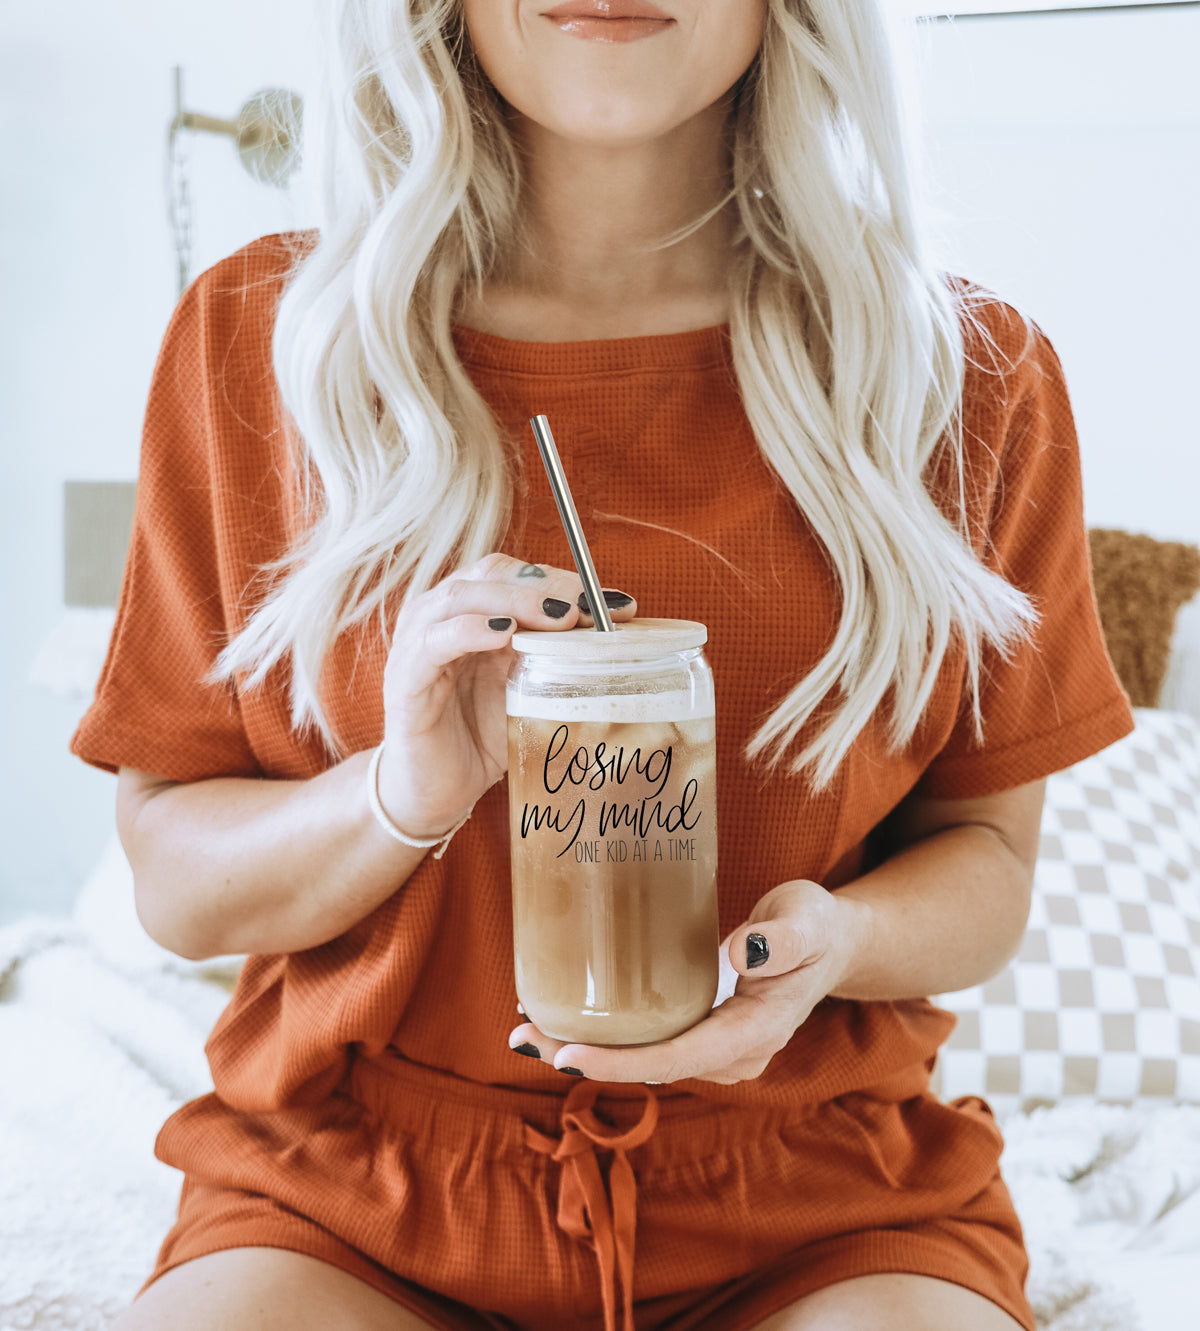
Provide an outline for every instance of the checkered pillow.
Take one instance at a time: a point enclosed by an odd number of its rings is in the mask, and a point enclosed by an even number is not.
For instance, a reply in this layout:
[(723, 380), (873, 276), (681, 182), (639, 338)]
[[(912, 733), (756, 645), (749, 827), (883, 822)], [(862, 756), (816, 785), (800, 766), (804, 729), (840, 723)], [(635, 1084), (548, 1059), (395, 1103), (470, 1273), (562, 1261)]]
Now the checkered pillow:
[(983, 1094), (999, 1112), (1078, 1095), (1126, 1104), (1155, 1096), (1200, 1103), (1200, 722), (1180, 714), (1138, 709), (1136, 733), (1049, 780), (1029, 926), (1017, 959), (988, 983), (934, 1000), (958, 1015), (958, 1026), (940, 1056), (936, 1088), (944, 1097)]

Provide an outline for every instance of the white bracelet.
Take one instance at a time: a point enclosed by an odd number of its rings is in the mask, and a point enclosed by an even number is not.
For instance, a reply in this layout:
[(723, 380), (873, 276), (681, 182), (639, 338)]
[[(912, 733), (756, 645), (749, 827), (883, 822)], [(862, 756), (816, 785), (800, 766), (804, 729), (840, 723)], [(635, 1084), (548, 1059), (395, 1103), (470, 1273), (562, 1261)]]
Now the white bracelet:
[(378, 789), (378, 769), (384, 747), (382, 741), (374, 751), (367, 772), (367, 796), (371, 811), (380, 827), (395, 840), (411, 848), (424, 850), (436, 847), (433, 858), (441, 860), (450, 841), (473, 814), (473, 804), (461, 820), (441, 836), (430, 839), (419, 839), (408, 836), (393, 822), (381, 804)]

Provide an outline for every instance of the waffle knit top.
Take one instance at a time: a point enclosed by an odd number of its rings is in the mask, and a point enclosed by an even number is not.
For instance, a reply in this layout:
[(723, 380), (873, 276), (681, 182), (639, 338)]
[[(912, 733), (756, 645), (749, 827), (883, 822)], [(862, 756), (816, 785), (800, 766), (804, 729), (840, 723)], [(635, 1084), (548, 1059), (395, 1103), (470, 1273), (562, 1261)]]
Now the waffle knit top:
[[(752, 769), (742, 753), (761, 720), (828, 646), (838, 614), (837, 587), (803, 513), (762, 459), (737, 392), (726, 325), (674, 334), (555, 344), (517, 342), (459, 327), (455, 340), (466, 369), (514, 445), (514, 518), (502, 548), (526, 561), (571, 567), (570, 555), (527, 421), (548, 414), (604, 584), (636, 594), (640, 615), (704, 621), (717, 693), (720, 925), (723, 937), (778, 882), (805, 877), (834, 888), (862, 869), (866, 837), (910, 790), (934, 798), (975, 797), (1034, 781), (1089, 755), (1129, 732), (1133, 718), (1102, 643), (1090, 578), (1077, 443), (1061, 367), (1046, 337), (999, 301), (987, 302), (968, 329), (963, 413), (967, 475), (976, 495), (980, 547), (1042, 614), (1034, 641), (1008, 662), (989, 654), (983, 683), (984, 745), (975, 744), (960, 655), (948, 656), (924, 720), (906, 752), (889, 753), (882, 717), (868, 723), (828, 789), (813, 797), (801, 777)], [(309, 779), (331, 763), (321, 743), (292, 732), (282, 671), (254, 692), (204, 683), (219, 648), (247, 619), (259, 570), (285, 552), (296, 533), (295, 466), (275, 386), (270, 345), (276, 305), (303, 235), (264, 237), (219, 263), (190, 286), (170, 321), (149, 392), (134, 529), (116, 625), (94, 702), (71, 742), (76, 755), (109, 771), (125, 766), (185, 782), (220, 776)], [(342, 936), (298, 954), (251, 956), (207, 1046), (216, 1093), (230, 1108), (256, 1112), (319, 1101), (346, 1085), (353, 1059), (388, 1054), (473, 1082), (564, 1093), (560, 1073), (510, 1053), (506, 1037), (518, 1018), (513, 977), (507, 791), (501, 781), (481, 801), (441, 861), (429, 856), (394, 894)], [(925, 1001), (865, 1002), (825, 999), (758, 1079), (727, 1087), (696, 1080), (661, 1090), (767, 1107), (820, 1101), (855, 1090), (902, 1083), (919, 1090), (954, 1018)], [(345, 753), (373, 747), (382, 737), (381, 679), (387, 650), (375, 617), (339, 642), (327, 666), (322, 698)], [(455, 939), (456, 964), (445, 965), (444, 939)]]

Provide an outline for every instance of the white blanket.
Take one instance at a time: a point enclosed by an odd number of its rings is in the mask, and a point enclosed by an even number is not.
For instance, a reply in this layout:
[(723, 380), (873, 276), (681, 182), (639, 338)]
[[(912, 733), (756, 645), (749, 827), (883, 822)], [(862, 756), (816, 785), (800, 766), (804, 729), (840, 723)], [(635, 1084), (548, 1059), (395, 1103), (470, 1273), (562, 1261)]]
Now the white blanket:
[[(0, 1328), (67, 1328), (101, 1331), (142, 1285), (174, 1216), (181, 1176), (152, 1156), (156, 1131), (175, 1107), (211, 1088), (202, 1042), (230, 994), (213, 976), (227, 978), (228, 966), (198, 967), (147, 954), (140, 965), (120, 964), (82, 925), (35, 918), (0, 929)], [(1174, 1331), (1194, 1327), (1200, 1256), (1200, 1108), (1168, 1106), (1152, 1109), (1069, 1104), (1008, 1119), (1005, 1173), (1026, 1227), (1031, 1257), (1030, 1294), (1043, 1331)]]

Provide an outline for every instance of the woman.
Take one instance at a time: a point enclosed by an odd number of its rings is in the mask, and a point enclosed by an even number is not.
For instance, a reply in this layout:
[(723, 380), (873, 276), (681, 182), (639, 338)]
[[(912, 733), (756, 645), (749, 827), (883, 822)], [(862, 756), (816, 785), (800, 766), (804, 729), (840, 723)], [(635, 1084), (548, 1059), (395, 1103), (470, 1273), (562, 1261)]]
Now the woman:
[[(880, 16), (864, 0), (462, 0), (343, 0), (334, 6), (325, 216), (318, 236), (265, 237), (204, 274), (175, 311), (151, 389), (134, 539), (111, 656), (74, 751), (119, 774), (118, 818), (147, 932), (185, 957), (250, 953), (234, 997), (208, 1042), (216, 1089), (170, 1117), (155, 1154), (185, 1173), (179, 1211), (149, 1281), (116, 1327), (564, 1328), (1031, 1328), (1020, 1228), (997, 1168), (1001, 1140), (983, 1101), (943, 1105), (928, 1091), (932, 1062), (952, 1023), (923, 996), (983, 981), (1015, 952), (1027, 913), (1044, 777), (1128, 733), (1132, 718), (1103, 651), (1091, 594), (1074, 435), (1060, 368), (1042, 333), (995, 299), (930, 269), (917, 234)], [(560, 1045), (517, 1013), (512, 978), (502, 687), (517, 627), (556, 632), (589, 622), (526, 422), (541, 411), (553, 422), (596, 560), (619, 619), (641, 613), (706, 621), (718, 694), (722, 929), (738, 992), (682, 1037), (633, 1050)], [(364, 784), (379, 743), (377, 821)]]

